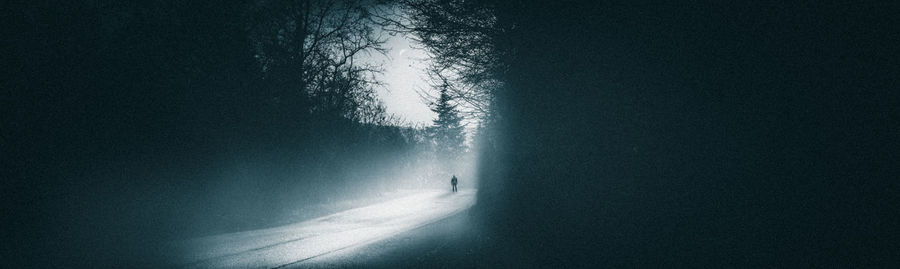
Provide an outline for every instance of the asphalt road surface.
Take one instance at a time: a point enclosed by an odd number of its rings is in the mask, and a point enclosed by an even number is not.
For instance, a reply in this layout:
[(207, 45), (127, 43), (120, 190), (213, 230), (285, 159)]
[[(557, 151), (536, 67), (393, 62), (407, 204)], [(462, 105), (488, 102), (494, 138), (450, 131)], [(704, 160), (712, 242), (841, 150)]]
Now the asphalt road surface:
[(428, 191), (381, 203), (349, 210), (307, 221), (279, 227), (196, 238), (175, 243), (172, 250), (178, 254), (176, 260), (183, 268), (293, 268), (316, 264), (316, 258), (324, 258), (332, 262), (342, 257), (351, 259), (356, 256), (355, 252), (365, 250), (367, 245), (380, 242), (427, 225), (443, 220), (467, 209), (475, 203), (475, 190), (463, 190), (456, 193), (445, 191)]

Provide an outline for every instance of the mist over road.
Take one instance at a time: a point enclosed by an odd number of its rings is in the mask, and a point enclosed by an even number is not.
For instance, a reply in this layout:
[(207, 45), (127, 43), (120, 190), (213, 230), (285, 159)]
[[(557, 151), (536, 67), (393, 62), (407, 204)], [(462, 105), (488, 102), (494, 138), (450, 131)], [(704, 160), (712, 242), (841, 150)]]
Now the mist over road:
[(463, 190), (457, 193), (445, 191), (428, 191), (381, 203), (349, 210), (303, 222), (279, 227), (239, 232), (191, 239), (173, 243), (173, 252), (177, 257), (173, 258), (180, 267), (189, 268), (275, 268), (300, 265), (305, 261), (325, 254), (378, 241), (440, 220), (460, 212), (475, 204), (475, 190)]

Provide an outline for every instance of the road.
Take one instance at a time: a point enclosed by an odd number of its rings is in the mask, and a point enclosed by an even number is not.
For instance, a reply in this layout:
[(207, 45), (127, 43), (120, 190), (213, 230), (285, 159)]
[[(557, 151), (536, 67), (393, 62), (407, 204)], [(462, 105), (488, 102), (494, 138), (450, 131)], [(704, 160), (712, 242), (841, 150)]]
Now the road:
[(340, 251), (345, 252), (427, 225), (454, 215), (474, 205), (476, 190), (463, 190), (456, 193), (444, 191), (428, 191), (381, 203), (349, 210), (307, 221), (279, 227), (196, 238), (174, 243), (173, 250), (178, 253), (177, 261), (180, 266), (186, 268), (271, 268), (302, 267), (303, 263), (315, 258)]

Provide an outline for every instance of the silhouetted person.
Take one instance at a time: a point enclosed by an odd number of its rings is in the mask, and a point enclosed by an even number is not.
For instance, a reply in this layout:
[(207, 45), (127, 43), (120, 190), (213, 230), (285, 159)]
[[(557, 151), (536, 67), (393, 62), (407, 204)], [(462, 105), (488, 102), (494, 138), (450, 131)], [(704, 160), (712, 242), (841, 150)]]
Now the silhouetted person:
[(451, 179), (452, 190), (453, 192), (457, 192), (457, 183), (458, 181), (456, 176), (454, 174)]

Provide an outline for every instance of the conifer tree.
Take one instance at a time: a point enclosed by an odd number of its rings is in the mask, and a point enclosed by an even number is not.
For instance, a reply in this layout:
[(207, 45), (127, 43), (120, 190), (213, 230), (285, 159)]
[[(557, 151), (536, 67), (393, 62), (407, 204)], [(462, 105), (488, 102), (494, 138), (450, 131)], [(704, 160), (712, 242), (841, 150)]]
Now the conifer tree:
[(453, 99), (448, 92), (448, 85), (441, 86), (440, 94), (437, 100), (431, 104), (431, 110), (438, 114), (438, 118), (433, 121), (433, 126), (428, 128), (434, 146), (435, 152), (440, 159), (447, 160), (456, 160), (465, 150), (465, 138), (464, 127), (461, 123), (461, 118), (456, 107), (457, 105), (453, 103)]

